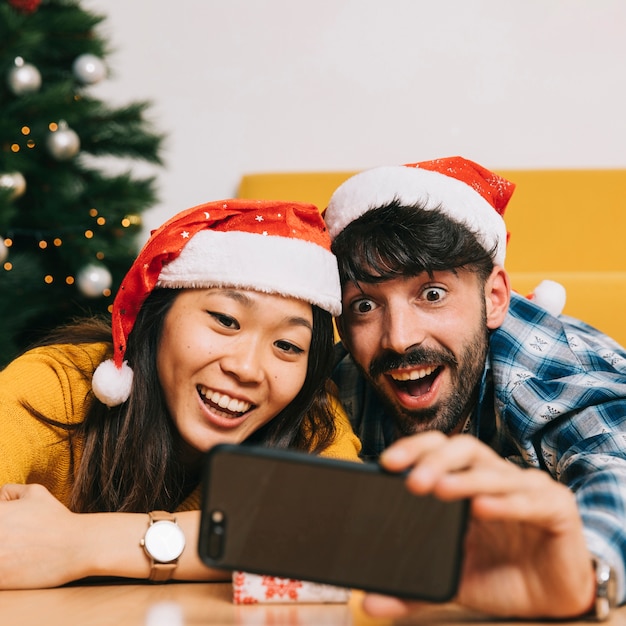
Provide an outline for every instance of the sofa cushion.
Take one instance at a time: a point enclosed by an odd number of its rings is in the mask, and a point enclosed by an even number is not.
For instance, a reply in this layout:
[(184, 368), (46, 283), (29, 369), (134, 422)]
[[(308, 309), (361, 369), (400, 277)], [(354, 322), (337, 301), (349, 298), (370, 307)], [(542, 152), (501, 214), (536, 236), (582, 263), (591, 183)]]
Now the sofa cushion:
[[(515, 183), (516, 189), (505, 213), (505, 219), (510, 235), (505, 266), (511, 276), (512, 288), (522, 294), (529, 294), (544, 278), (560, 282), (566, 289), (567, 297), (564, 313), (581, 319), (605, 332), (626, 346), (626, 258), (624, 242), (626, 235), (626, 169), (573, 170), (502, 170), (497, 172)], [(284, 172), (249, 174), (243, 176), (238, 192), (239, 197), (262, 199), (287, 199), (310, 202), (323, 209), (335, 189), (355, 171), (328, 172)]]

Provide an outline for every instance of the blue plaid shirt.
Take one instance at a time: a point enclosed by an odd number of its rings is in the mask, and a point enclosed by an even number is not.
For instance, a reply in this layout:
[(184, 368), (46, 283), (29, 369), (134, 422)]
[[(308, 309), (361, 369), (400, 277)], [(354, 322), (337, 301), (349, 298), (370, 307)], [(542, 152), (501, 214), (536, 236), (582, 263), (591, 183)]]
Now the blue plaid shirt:
[[(626, 595), (626, 349), (587, 324), (566, 316), (554, 317), (521, 296), (513, 294), (510, 309), (502, 326), (491, 333), (489, 353), (483, 374), (477, 406), (465, 427), (505, 458), (523, 467), (533, 467), (545, 470), (575, 493), (590, 551), (613, 565), (618, 581), (618, 596), (624, 603)], [(339, 388), (339, 396), (363, 445), (362, 457), (373, 461), (395, 438), (393, 423), (375, 393), (359, 372), (342, 345), (338, 344), (337, 364), (333, 377)]]

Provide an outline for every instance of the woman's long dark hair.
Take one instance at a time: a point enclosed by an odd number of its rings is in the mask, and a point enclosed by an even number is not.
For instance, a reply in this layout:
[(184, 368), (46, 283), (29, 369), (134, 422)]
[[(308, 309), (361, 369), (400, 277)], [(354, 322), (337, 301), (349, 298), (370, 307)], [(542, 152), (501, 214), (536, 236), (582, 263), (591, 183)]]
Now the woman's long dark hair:
[[(116, 511), (141, 512), (158, 509), (174, 510), (199, 482), (198, 471), (191, 475), (182, 462), (183, 443), (167, 410), (157, 375), (156, 357), (165, 317), (180, 290), (170, 289), (155, 289), (145, 301), (128, 338), (126, 357), (134, 373), (130, 398), (120, 406), (109, 408), (94, 399), (83, 422), (69, 432), (70, 440), (77, 436), (82, 439), (83, 451), (80, 463), (76, 469), (70, 508), (78, 512)], [(326, 392), (326, 384), (332, 367), (333, 349), (332, 319), (329, 313), (313, 305), (313, 335), (304, 385), (294, 400), (277, 416), (247, 440), (258, 444), (317, 452), (328, 446), (335, 435), (334, 417)], [(42, 344), (112, 341), (109, 323), (87, 320), (58, 330), (45, 340)], [(45, 416), (37, 415), (44, 421), (51, 423)]]

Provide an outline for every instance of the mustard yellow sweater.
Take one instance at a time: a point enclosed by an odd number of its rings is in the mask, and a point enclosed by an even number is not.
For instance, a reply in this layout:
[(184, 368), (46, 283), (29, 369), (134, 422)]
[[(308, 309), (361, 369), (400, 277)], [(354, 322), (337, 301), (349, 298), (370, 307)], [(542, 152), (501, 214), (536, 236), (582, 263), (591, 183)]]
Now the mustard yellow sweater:
[[(20, 402), (25, 399), (44, 416), (64, 424), (81, 423), (94, 399), (90, 388), (91, 374), (100, 362), (110, 356), (111, 346), (106, 343), (49, 346), (32, 350), (19, 357), (0, 372), (0, 483), (42, 483), (61, 503), (68, 504), (73, 477), (71, 469), (72, 454), (75, 468), (79, 463), (82, 450), (81, 442), (74, 436), (74, 450), (70, 449), (66, 433), (60, 429), (49, 426), (36, 419)], [(335, 440), (324, 452), (323, 456), (357, 461), (360, 444), (353, 432), (343, 409), (333, 399), (336, 417), (337, 433)], [(200, 503), (200, 491), (198, 487), (177, 510), (198, 510)], [(84, 370), (88, 376), (82, 376), (78, 370)]]

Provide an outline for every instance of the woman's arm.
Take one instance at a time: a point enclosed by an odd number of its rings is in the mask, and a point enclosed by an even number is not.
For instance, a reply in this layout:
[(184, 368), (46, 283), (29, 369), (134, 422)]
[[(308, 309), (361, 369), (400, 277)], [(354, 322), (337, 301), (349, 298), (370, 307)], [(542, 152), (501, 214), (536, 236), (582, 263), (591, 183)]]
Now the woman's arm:
[[(23, 485), (9, 484), (0, 487), (0, 589), (40, 588), (57, 586), (86, 577), (107, 576), (148, 579), (151, 563), (140, 543), (148, 527), (149, 519), (147, 514), (115, 513), (74, 514), (49, 493), (42, 485)], [(185, 534), (186, 546), (172, 578), (188, 580), (230, 580), (230, 574), (206, 568), (198, 558), (197, 549), (200, 515), (199, 510), (176, 513), (177, 521)]]

